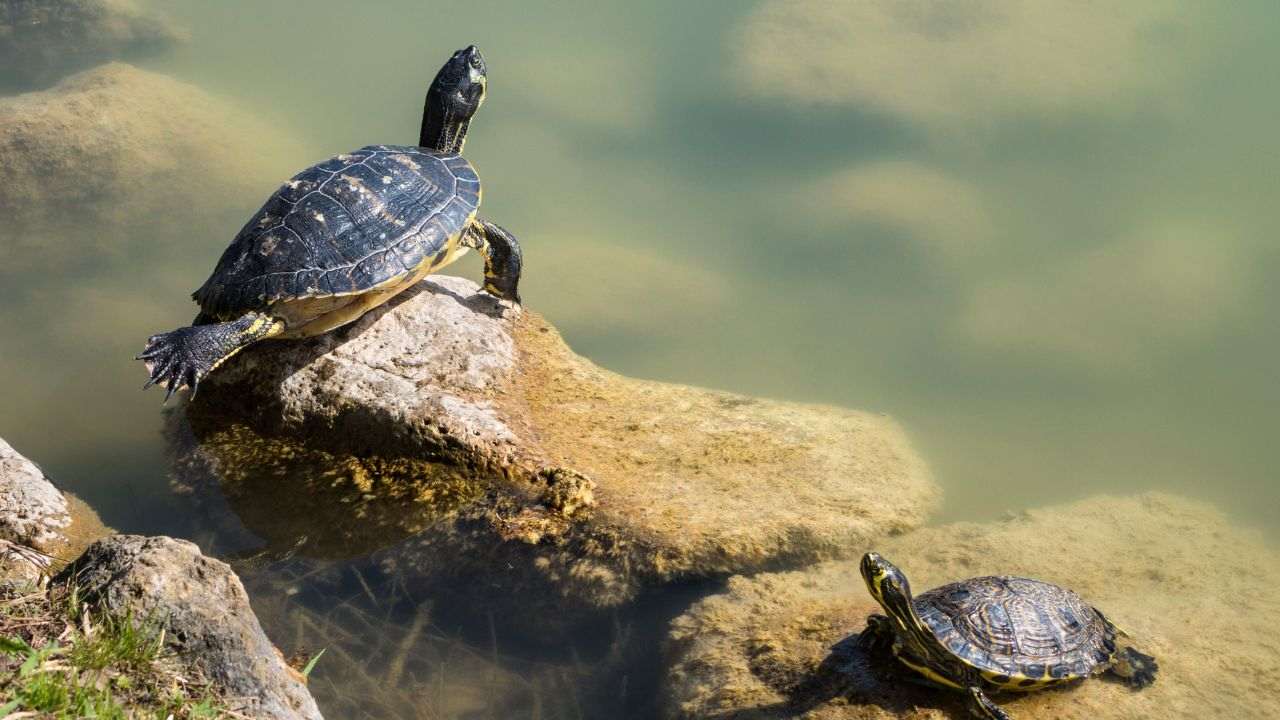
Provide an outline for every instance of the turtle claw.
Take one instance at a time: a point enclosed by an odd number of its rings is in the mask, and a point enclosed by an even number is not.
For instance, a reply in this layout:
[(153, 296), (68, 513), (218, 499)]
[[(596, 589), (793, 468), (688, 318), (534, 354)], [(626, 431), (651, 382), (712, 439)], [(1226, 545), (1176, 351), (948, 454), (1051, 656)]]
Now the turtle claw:
[(199, 385), (209, 372), (244, 347), (259, 340), (279, 334), (284, 328), (284, 322), (259, 313), (248, 313), (233, 321), (195, 325), (152, 336), (137, 359), (144, 361), (150, 377), (147, 386), (162, 385), (167, 389), (165, 402), (185, 386), (191, 390), (191, 398), (195, 397)]
[(183, 328), (169, 333), (152, 336), (143, 352), (135, 358), (144, 362), (150, 376), (142, 389), (147, 389), (156, 385), (164, 387), (166, 392), (163, 404), (167, 404), (177, 392), (185, 386), (191, 389), (192, 398), (203, 375), (199, 367), (200, 361), (193, 353), (187, 342), (190, 328)]

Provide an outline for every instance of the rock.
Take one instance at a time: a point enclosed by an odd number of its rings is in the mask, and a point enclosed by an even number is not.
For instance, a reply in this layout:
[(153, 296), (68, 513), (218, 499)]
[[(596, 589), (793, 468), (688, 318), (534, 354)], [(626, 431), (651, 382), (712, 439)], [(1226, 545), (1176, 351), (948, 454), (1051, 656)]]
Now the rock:
[(486, 507), (491, 483), (458, 468), (401, 457), (387, 458), (317, 450), (290, 439), (258, 434), (236, 420), (174, 410), (165, 413), (165, 436), (172, 463), (173, 489), (202, 511), (207, 529), (224, 541), (238, 539), (247, 527), (254, 541), (265, 542), (263, 558), (296, 552), (313, 559), (340, 560), (363, 557), (444, 523), (449, 524), (471, 509)]
[(37, 89), (47, 87), (66, 75), (106, 61), (139, 57), (163, 51), (185, 38), (185, 34), (171, 25), (166, 19), (142, 12), (132, 0), (6, 0), (0, 7), (0, 71), (0, 91)]
[[(307, 341), (266, 343), (247, 350), (209, 376), (188, 413), (205, 436), (219, 425), (207, 417), (214, 412), (240, 419), (262, 432), (297, 437), (328, 452), (446, 462), (469, 468), (490, 487), (482, 510), (491, 547), (495, 537), (523, 545), (529, 566), (569, 594), (606, 606), (628, 600), (639, 587), (681, 579), (754, 571), (839, 556), (876, 538), (921, 525), (940, 493), (899, 428), (886, 417), (836, 408), (769, 401), (684, 386), (629, 379), (604, 370), (573, 353), (546, 321), (533, 312), (503, 307), (469, 280), (435, 275), (344, 329)], [(427, 561), (440, 547), (432, 536), (418, 559), (410, 548), (399, 554), (401, 567)]]
[[(1059, 583), (1078, 592), (1129, 632), (1136, 646), (1158, 657), (1160, 673), (1155, 684), (1140, 693), (1101, 678), (1073, 687), (997, 699), (1014, 719), (1103, 720), (1135, 718), (1280, 717), (1280, 660), (1274, 643), (1280, 622), (1280, 556), (1258, 533), (1240, 529), (1206, 504), (1161, 494), (1133, 497), (1100, 497), (1030, 512), (1010, 520), (988, 524), (960, 523), (925, 529), (880, 543), (875, 547), (907, 573), (917, 591), (962, 578), (991, 574), (1025, 575)], [(801, 571), (731, 579), (726, 593), (705, 599), (672, 623), (669, 638), (669, 716), (687, 718), (806, 718), (839, 720), (968, 718), (959, 694), (915, 685), (884, 656), (870, 657), (855, 645), (867, 615), (880, 609), (868, 595), (855, 562), (832, 562)]]
[(177, 657), (215, 685), (221, 697), (246, 704), (236, 710), (257, 718), (289, 719), (322, 717), (301, 678), (290, 669), (262, 630), (240, 581), (225, 563), (202, 555), (194, 543), (170, 538), (117, 535), (95, 542), (77, 561), (54, 579), (58, 582), (75, 582), (86, 600), (115, 615), (157, 619), (163, 625), (167, 645)]
[(8, 443), (0, 438), (0, 537), (47, 553), (59, 550), (63, 539), (62, 531), (72, 523), (66, 500), (62, 494), (35, 464), (15, 451)]
[[(4, 273), (35, 267), (63, 266), (68, 262), (91, 263), (106, 257), (133, 257), (142, 247), (150, 257), (177, 242), (190, 243), (184, 227), (224, 226), (242, 221), (246, 203), (263, 198), (302, 163), (305, 155), (287, 135), (254, 115), (186, 83), (118, 62), (70, 76), (51, 89), (0, 99), (0, 215), (6, 219), (0, 253)], [(227, 220), (230, 206), (240, 206), (233, 218)]]
[(92, 540), (108, 532), (95, 513), (75, 497), (60, 491), (35, 464), (17, 452), (4, 440), (0, 438), (0, 582), (37, 582), (55, 566), (60, 558), (69, 558), (81, 550)]

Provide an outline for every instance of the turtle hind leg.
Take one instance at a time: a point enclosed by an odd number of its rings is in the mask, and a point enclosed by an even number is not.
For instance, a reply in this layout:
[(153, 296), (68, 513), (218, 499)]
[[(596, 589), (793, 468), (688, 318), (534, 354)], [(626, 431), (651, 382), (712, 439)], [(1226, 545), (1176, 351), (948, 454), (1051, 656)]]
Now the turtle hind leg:
[(1142, 689), (1154, 683), (1159, 667), (1155, 657), (1143, 653), (1131, 647), (1123, 647), (1115, 654), (1110, 671), (1134, 689)]
[(510, 232), (494, 223), (488, 221), (476, 219), (467, 228), (462, 239), (462, 245), (474, 248), (483, 256), (485, 265), (485, 275), (484, 290), (494, 296), (520, 304), (518, 289), (522, 268), (522, 251), (516, 238)]
[(183, 386), (189, 387), (194, 395), (201, 380), (213, 369), (240, 350), (252, 343), (278, 334), (284, 330), (284, 323), (265, 314), (249, 313), (231, 322), (203, 324), (185, 327), (150, 337), (142, 353), (135, 358), (145, 362), (149, 375), (145, 388), (158, 384), (167, 388), (165, 403)]
[(973, 686), (966, 689), (969, 697), (968, 709), (973, 715), (984, 720), (1011, 720), (1010, 716), (993, 701), (988, 697), (981, 687)]

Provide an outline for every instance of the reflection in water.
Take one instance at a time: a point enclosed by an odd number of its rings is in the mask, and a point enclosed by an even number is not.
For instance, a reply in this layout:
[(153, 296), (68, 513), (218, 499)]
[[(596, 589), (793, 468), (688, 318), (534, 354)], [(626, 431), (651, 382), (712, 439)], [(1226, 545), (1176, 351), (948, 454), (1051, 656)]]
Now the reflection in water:
[(166, 432), (176, 488), (200, 511), (187, 529), (213, 551), (224, 553), (247, 586), (261, 620), (285, 651), (301, 661), (324, 649), (311, 686), (329, 716), (363, 718), (499, 718), (517, 711), (544, 718), (614, 717), (655, 712), (659, 666), (657, 656), (665, 622), (710, 586), (691, 586), (648, 597), (620, 610), (584, 612), (550, 587), (523, 576), (533, 558), (521, 554), (522, 543), (505, 544), (483, 530), (475, 515), (492, 510), (491, 486), (457, 470), (421, 461), (329, 453), (254, 432), (233, 419), (188, 406), (166, 413)]
[(538, 639), (536, 626), (508, 633), (501, 616), (438, 602), (427, 592), (409, 590), (394, 577), (383, 576), (366, 562), (319, 563), (293, 559), (250, 570), (238, 567), (257, 613), (283, 651), (299, 661), (324, 650), (309, 684), (326, 716), (350, 718), (498, 718), (521, 717), (552, 719), (656, 717), (660, 701), (660, 646), (667, 621), (698, 596), (714, 589), (707, 586), (669, 589), (662, 597), (646, 597), (625, 611), (576, 625), (572, 633)]
[[(1277, 259), (1273, 141), (1280, 105), (1273, 78), (1280, 11), (1273, 2), (1081, 4), (1034, 8), (1004, 0), (965, 4), (767, 0), (726, 10), (723, 4), (601, 2), (590, 7), (393, 0), (375, 5), (176, 1), (164, 5), (191, 36), (179, 49), (135, 62), (173, 81), (118, 69), (133, 101), (92, 93), (43, 121), (32, 96), (0, 98), (0, 139), (0, 161), (6, 188), (26, 193), (0, 209), (0, 433), (122, 530), (191, 537), (242, 562), (269, 629), (290, 651), (342, 646), (321, 660), (315, 687), (336, 717), (364, 702), (371, 716), (433, 717), (422, 697), (458, 699), (438, 715), (498, 715), (513, 706), (534, 717), (589, 717), (595, 680), (567, 657), (551, 658), (447, 598), (449, 587), (398, 591), (371, 555), (428, 533), (477, 490), (448, 471), (395, 460), (306, 455), (233, 426), (192, 428), (210, 450), (204, 463), (180, 464), (176, 484), (194, 492), (173, 495), (156, 397), (138, 391), (144, 375), (132, 358), (150, 331), (189, 323), (196, 309), (186, 301), (240, 225), (282, 179), (319, 158), (367, 144), (415, 138), (424, 87), (446, 53), (475, 41), (490, 60), (489, 102), (466, 148), (485, 182), (485, 210), (519, 234), (528, 257), (524, 296), (592, 360), (628, 374), (888, 412), (904, 422), (947, 491), (946, 518), (977, 518), (1096, 493), (1154, 488), (1201, 494), (1276, 538), (1280, 531), (1275, 366), (1280, 288), (1262, 271)], [(599, 693), (616, 693), (628, 672), (656, 673), (657, 657), (634, 649)], [(608, 624), (564, 644), (598, 640), (580, 662), (603, 667), (615, 634)], [(511, 679), (512, 695), (454, 682), (462, 666), (470, 677)], [(675, 592), (630, 632), (651, 642)], [(211, 472), (225, 484), (219, 494), (198, 489)], [(29, 82), (2, 65), (0, 87)], [(648, 705), (627, 701), (625, 714), (644, 718)], [(476, 276), (478, 263), (464, 259), (456, 271)], [(343, 673), (360, 689), (341, 695)]]

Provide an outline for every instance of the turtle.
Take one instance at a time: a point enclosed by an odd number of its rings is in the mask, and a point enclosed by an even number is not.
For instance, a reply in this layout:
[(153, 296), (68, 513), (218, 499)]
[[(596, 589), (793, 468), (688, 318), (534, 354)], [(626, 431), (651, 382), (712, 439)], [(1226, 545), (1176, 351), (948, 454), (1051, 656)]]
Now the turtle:
[(426, 94), (418, 146), (371, 145), (327, 159), (303, 170), (281, 185), (247, 222), (227, 247), (207, 281), (191, 295), (200, 308), (192, 325), (150, 337), (141, 355), (150, 376), (144, 388), (159, 384), (167, 388), (165, 401), (185, 385), (194, 397), (200, 382), (213, 370), (246, 347), (264, 340), (302, 338), (322, 334), (351, 322), (459, 257), (470, 248), (484, 256), (484, 290), (504, 302), (520, 304), (518, 289), (523, 258), (518, 239), (506, 229), (477, 215), (482, 190), (474, 167), (461, 155), (471, 119), (486, 97), (487, 68), (480, 50), (473, 44), (454, 53), (436, 74)]
[(1074, 682), (1109, 671), (1136, 690), (1152, 685), (1159, 666), (1154, 658), (1131, 647), (1125, 633), (1077, 594), (1063, 587), (1030, 578), (1011, 576), (984, 576), (947, 584), (913, 597), (906, 575), (878, 553), (869, 552), (862, 558), (860, 570), (869, 591), (888, 615), (871, 614), (859, 639), (866, 648), (889, 648), (896, 659), (927, 683), (966, 692), (970, 713), (987, 720), (1010, 720), (1009, 715), (990, 699), (988, 691), (1025, 692)]

